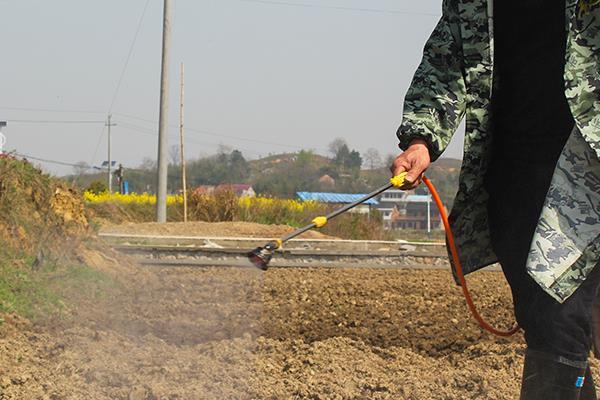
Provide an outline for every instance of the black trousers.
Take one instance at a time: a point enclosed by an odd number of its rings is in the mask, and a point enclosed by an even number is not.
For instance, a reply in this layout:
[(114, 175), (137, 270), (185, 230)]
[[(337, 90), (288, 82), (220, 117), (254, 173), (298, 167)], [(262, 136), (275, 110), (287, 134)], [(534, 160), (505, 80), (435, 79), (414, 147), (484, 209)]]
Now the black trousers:
[(563, 303), (557, 302), (540, 287), (526, 271), (526, 262), (531, 242), (555, 166), (554, 162), (538, 161), (513, 161), (503, 164), (503, 168), (491, 168), (486, 177), (486, 187), (491, 196), (488, 206), (490, 228), (493, 248), (512, 291), (515, 315), (518, 323), (524, 331), (528, 348), (578, 361), (586, 361), (592, 344), (592, 307), (600, 282), (600, 269), (597, 265), (583, 284)]

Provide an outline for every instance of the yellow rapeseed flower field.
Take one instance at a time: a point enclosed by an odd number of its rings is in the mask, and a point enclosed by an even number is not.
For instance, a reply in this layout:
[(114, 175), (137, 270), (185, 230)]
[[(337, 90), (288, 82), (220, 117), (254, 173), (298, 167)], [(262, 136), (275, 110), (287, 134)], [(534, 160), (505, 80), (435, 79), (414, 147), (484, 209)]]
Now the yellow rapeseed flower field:
[[(240, 197), (238, 200), (238, 206), (242, 209), (250, 210), (275, 208), (285, 210), (289, 212), (300, 213), (313, 209), (319, 204), (314, 201), (302, 201), (291, 199), (282, 199), (263, 197)], [(99, 194), (94, 193), (87, 190), (84, 194), (84, 201), (94, 204), (108, 202), (112, 202), (125, 205), (130, 204), (156, 204), (156, 196), (144, 192), (140, 194), (137, 193), (125, 194), (104, 192)], [(166, 197), (168, 205), (183, 203), (183, 195), (170, 195)]]
[(286, 209), (295, 212), (303, 212), (307, 209), (314, 208), (318, 203), (314, 201), (305, 201), (307, 202), (291, 199), (281, 199), (262, 197), (241, 197), (238, 201), (238, 205), (243, 208), (249, 209), (252, 208), (272, 208), (274, 207)]
[[(88, 191), (84, 192), (84, 200), (89, 203), (96, 204), (94, 203), (113, 202), (123, 204), (156, 204), (156, 196), (144, 192), (140, 194), (135, 193), (127, 194), (113, 193), (105, 192), (98, 194)], [(169, 195), (167, 198), (167, 204), (169, 205), (183, 202), (183, 195)]]

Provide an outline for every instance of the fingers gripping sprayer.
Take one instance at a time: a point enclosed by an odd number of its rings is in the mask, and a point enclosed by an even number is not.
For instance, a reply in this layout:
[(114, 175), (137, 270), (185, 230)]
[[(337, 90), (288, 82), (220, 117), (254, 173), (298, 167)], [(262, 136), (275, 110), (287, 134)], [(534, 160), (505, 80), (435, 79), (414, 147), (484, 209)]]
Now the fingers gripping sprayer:
[(300, 235), (305, 232), (315, 228), (321, 228), (326, 225), (328, 221), (344, 213), (366, 201), (393, 187), (400, 188), (404, 185), (406, 172), (390, 179), (389, 183), (368, 194), (356, 201), (332, 212), (324, 216), (319, 216), (313, 219), (310, 224), (288, 234), (282, 238), (271, 241), (264, 246), (255, 249), (248, 253), (248, 258), (254, 266), (262, 270), (267, 270), (270, 261), (273, 255), (274, 251), (281, 248), (285, 242)]

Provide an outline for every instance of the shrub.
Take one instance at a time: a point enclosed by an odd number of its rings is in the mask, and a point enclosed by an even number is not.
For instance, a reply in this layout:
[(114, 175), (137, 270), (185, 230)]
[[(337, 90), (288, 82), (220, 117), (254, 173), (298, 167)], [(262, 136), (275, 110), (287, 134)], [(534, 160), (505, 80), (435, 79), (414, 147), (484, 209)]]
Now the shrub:
[(90, 192), (97, 195), (108, 191), (108, 187), (107, 186), (103, 181), (97, 180), (90, 183), (90, 185), (86, 188), (85, 192)]
[(238, 203), (238, 198), (232, 190), (226, 189), (222, 189), (209, 194), (192, 192), (188, 197), (188, 217), (192, 220), (211, 222), (233, 221), (235, 219)]
[[(262, 197), (237, 197), (233, 191), (225, 189), (209, 193), (197, 193), (191, 192), (188, 196), (188, 220), (193, 221), (220, 222), (235, 221), (254, 222), (264, 224), (283, 224), (298, 228), (307, 224), (316, 216), (325, 215), (334, 208), (326, 204), (313, 201), (302, 202), (297, 200)], [(98, 217), (118, 223), (127, 222), (147, 222), (154, 221), (156, 197), (147, 193), (125, 195), (104, 193), (98, 194), (84, 192), (85, 200)], [(381, 214), (375, 211), (370, 214), (347, 213), (331, 221), (322, 231), (327, 234), (347, 239), (382, 240), (391, 239), (391, 234), (383, 229)], [(183, 213), (182, 196), (168, 196), (168, 221), (181, 221)]]

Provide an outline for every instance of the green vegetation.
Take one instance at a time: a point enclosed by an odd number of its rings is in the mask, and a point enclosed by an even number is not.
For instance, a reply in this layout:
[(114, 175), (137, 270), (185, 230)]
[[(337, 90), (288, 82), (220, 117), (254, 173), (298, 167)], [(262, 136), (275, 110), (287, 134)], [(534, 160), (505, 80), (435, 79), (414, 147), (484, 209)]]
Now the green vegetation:
[[(231, 190), (218, 190), (209, 194), (190, 193), (188, 197), (188, 221), (222, 222), (239, 221), (267, 224), (284, 224), (294, 227), (300, 227), (308, 224), (315, 217), (332, 211), (333, 207), (317, 202), (303, 202), (298, 200), (257, 197), (252, 198), (246, 197), (238, 198)], [(326, 234), (348, 239), (382, 240), (391, 238), (391, 233), (383, 229), (382, 215), (373, 210), (370, 215), (363, 214), (349, 213), (343, 215), (330, 222), (322, 231)], [(155, 220), (155, 204), (132, 201), (120, 201), (116, 198), (108, 201), (91, 201), (86, 205), (94, 214), (96, 218), (106, 220), (113, 223), (136, 222), (151, 222)], [(167, 205), (167, 213), (168, 221), (182, 221), (183, 205), (177, 201)]]
[(98, 298), (105, 295), (107, 289), (115, 286), (116, 282), (102, 272), (86, 266), (78, 265), (63, 267), (56, 265), (45, 265), (39, 271), (32, 268), (33, 261), (15, 258), (0, 260), (0, 313), (15, 313), (30, 319), (35, 319), (59, 314), (64, 311), (66, 307), (64, 301), (65, 297), (78, 293), (84, 293), (89, 297)]
[(60, 313), (65, 307), (63, 300), (68, 293), (82, 292), (89, 296), (98, 296), (107, 285), (113, 285), (112, 281), (99, 271), (80, 265), (77, 259), (77, 252), (81, 245), (79, 241), (89, 231), (81, 195), (63, 182), (43, 173), (28, 162), (3, 156), (0, 160), (0, 313), (16, 313), (29, 318)]
[(0, 262), (0, 313), (16, 313), (27, 318), (31, 318), (40, 313), (49, 313), (61, 308), (61, 306), (58, 296), (51, 292), (43, 285), (38, 282), (38, 278), (25, 268), (19, 268), (6, 261)]
[(84, 190), (96, 194), (98, 194), (103, 193), (108, 191), (108, 188), (105, 182), (98, 180), (96, 180), (90, 183), (90, 185)]
[[(246, 160), (240, 151), (221, 149), (218, 154), (189, 161), (187, 165), (187, 173), (188, 187), (192, 189), (202, 185), (216, 186), (225, 183), (241, 183), (251, 185), (258, 195), (282, 198), (295, 198), (298, 191), (313, 191), (347, 193), (364, 193), (382, 185), (390, 176), (389, 168), (395, 156), (388, 155), (384, 162), (376, 149), (369, 149), (363, 154), (349, 147), (344, 139), (337, 138), (329, 146), (330, 158), (319, 155), (310, 150), (268, 156), (257, 160)], [(435, 184), (445, 204), (449, 208), (453, 201), (456, 191), (460, 166), (460, 160), (442, 159), (431, 165), (427, 173)], [(146, 159), (138, 168), (125, 170), (125, 178), (129, 183), (130, 191), (139, 193), (155, 191), (156, 164)], [(181, 169), (174, 161), (169, 167), (169, 191), (175, 193), (181, 190)], [(93, 181), (106, 180), (106, 173), (66, 177), (75, 181), (80, 188), (87, 188)], [(425, 187), (417, 189), (419, 193), (427, 191)]]

